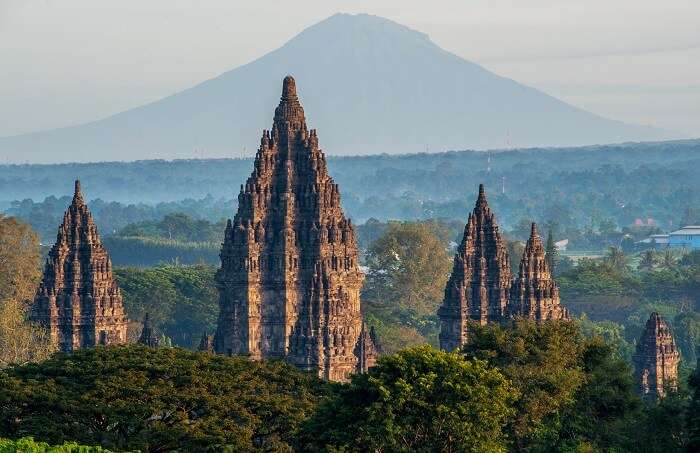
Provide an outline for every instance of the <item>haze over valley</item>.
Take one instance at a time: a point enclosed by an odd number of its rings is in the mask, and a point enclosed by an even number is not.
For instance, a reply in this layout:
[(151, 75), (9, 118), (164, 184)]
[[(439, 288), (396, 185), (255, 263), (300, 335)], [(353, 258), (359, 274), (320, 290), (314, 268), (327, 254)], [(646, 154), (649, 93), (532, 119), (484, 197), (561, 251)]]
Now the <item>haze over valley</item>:
[[(287, 452), (698, 453), (700, 447), (700, 123), (698, 0), (643, 1), (477, 0), (208, 1), (180, 0), (0, 0), (0, 452)], [(341, 5), (373, 14), (338, 12)]]

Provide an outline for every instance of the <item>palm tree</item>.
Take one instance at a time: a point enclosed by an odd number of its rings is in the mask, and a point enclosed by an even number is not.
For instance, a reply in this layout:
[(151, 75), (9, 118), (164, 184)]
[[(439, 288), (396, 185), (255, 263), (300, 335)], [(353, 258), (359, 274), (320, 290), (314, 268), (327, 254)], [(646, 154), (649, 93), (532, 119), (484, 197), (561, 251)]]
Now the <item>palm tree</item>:
[(605, 262), (612, 268), (622, 272), (628, 271), (627, 258), (621, 248), (614, 246), (609, 247), (607, 256), (605, 258)]
[(664, 268), (670, 269), (676, 266), (678, 260), (676, 254), (672, 250), (668, 249), (664, 251), (664, 252), (661, 258), (661, 263)]
[(648, 270), (652, 270), (656, 265), (658, 261), (658, 257), (656, 251), (652, 249), (649, 249), (642, 253), (640, 263), (639, 261), (638, 267), (641, 271), (643, 269)]

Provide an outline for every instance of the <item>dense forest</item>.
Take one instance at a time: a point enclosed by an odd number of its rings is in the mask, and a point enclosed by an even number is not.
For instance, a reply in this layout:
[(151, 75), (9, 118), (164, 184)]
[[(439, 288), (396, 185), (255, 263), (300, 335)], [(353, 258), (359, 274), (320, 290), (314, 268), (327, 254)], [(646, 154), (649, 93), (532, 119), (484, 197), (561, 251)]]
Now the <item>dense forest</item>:
[[(254, 362), (242, 357), (231, 358), (176, 348), (149, 348), (142, 346), (100, 347), (56, 355), (38, 364), (15, 365), (0, 371), (0, 436), (16, 440), (29, 436), (54, 445), (74, 444), (99, 445), (112, 451), (361, 452), (369, 451), (408, 452), (666, 452), (693, 451), (700, 443), (697, 409), (700, 402), (700, 370), (693, 376), (691, 389), (683, 389), (655, 404), (644, 403), (635, 393), (629, 368), (602, 339), (584, 337), (575, 323), (519, 323), (509, 326), (476, 327), (473, 338), (460, 354), (439, 351), (429, 346), (418, 346), (383, 356), (368, 373), (354, 376), (349, 384), (326, 383), (281, 361)], [(17, 443), (32, 446), (34, 442), (25, 438)], [(10, 448), (15, 443), (0, 440)]]
[[(699, 223), (698, 141), (561, 150), (535, 150), (329, 159), (332, 172), (341, 185), (344, 208), (362, 221), (354, 223), (365, 279), (362, 295), (364, 320), (377, 331), (383, 355), (376, 367), (344, 384), (323, 382), (280, 361), (254, 362), (193, 351), (202, 336), (215, 330), (219, 297), (215, 280), (225, 219), (235, 213), (235, 188), (249, 171), (250, 161), (143, 162), (120, 164), (2, 167), (9, 216), (0, 216), (0, 447), (10, 451), (287, 451), (660, 452), (688, 452), (700, 449), (700, 251), (645, 250), (634, 243), (648, 235), (682, 224)], [(48, 176), (52, 170), (69, 180), (80, 175), (86, 192), (94, 197), (89, 204), (115, 267), (114, 274), (123, 294), (131, 342), (138, 338), (147, 312), (162, 347), (124, 346), (81, 350), (70, 355), (59, 354), (46, 332), (25, 320), (40, 275), (42, 260), (71, 199), (20, 195), (22, 185), (43, 173), (43, 189), (63, 193)], [(576, 318), (571, 322), (535, 324), (523, 321), (474, 328), (459, 354), (437, 351), (438, 311), (467, 214), (472, 209), (479, 181), (485, 181), (508, 248), (512, 270), (516, 272), (533, 219), (540, 224), (549, 262), (559, 285), (562, 302)], [(630, 362), (645, 322), (653, 310), (667, 319), (681, 354), (679, 390), (657, 403), (637, 397)], [(570, 250), (595, 251), (595, 258), (580, 258), (558, 250), (554, 243), (568, 238)], [(97, 174), (119, 175), (101, 181)]]
[[(329, 171), (341, 188), (344, 210), (359, 224), (371, 218), (405, 220), (440, 218), (463, 220), (471, 208), (478, 183), (485, 183), (491, 203), (503, 228), (511, 230), (523, 219), (557, 223), (563, 229), (593, 230), (627, 227), (639, 219), (667, 230), (680, 224), (700, 222), (700, 183), (695, 170), (700, 167), (700, 140), (613, 145), (578, 148), (534, 149), (486, 152), (462, 151), (429, 154), (328, 157)], [(126, 163), (63, 164), (57, 165), (0, 165), (0, 205), (7, 213), (24, 219), (38, 231), (43, 240), (50, 239), (67, 203), (66, 196), (71, 193), (73, 179), (80, 178), (99, 227), (104, 234), (110, 234), (131, 223), (160, 220), (167, 214), (178, 212), (215, 222), (233, 215), (240, 184), (244, 183), (252, 168), (252, 159), (223, 159), (219, 160), (145, 161)]]
[[(367, 279), (362, 293), (367, 321), (378, 329), (384, 353), (377, 366), (346, 384), (323, 382), (280, 361), (254, 362), (191, 351), (201, 334), (213, 331), (219, 303), (214, 282), (215, 266), (176, 264), (115, 269), (131, 322), (129, 331), (132, 341), (137, 337), (146, 312), (162, 339), (160, 349), (135, 346), (85, 349), (69, 355), (54, 353), (50, 342), (22, 319), (22, 301), (29, 299), (39, 276), (39, 239), (27, 226), (12, 218), (1, 218), (0, 275), (25, 275), (0, 281), (0, 438), (0, 443), (12, 451), (102, 451), (98, 446), (113, 451), (354, 451), (633, 452), (693, 452), (700, 441), (700, 371), (695, 371), (694, 349), (700, 342), (700, 252), (679, 255), (644, 251), (632, 261), (621, 249), (611, 248), (602, 260), (584, 260), (574, 267), (562, 257), (550, 256), (561, 286), (563, 302), (579, 317), (573, 322), (535, 324), (527, 321), (475, 328), (461, 354), (440, 352), (435, 348), (437, 329), (435, 314), (449, 270), (456, 225), (437, 221), (374, 223), (357, 233), (366, 247)], [(673, 329), (682, 353), (680, 390), (656, 404), (638, 398), (628, 361), (643, 322), (651, 308), (663, 312)], [(147, 234), (183, 239), (178, 224), (191, 224), (180, 215), (179, 222), (144, 223), (125, 229), (125, 234)], [(522, 251), (515, 240), (508, 247), (513, 256)], [(200, 221), (201, 233), (207, 234), (208, 226)]]

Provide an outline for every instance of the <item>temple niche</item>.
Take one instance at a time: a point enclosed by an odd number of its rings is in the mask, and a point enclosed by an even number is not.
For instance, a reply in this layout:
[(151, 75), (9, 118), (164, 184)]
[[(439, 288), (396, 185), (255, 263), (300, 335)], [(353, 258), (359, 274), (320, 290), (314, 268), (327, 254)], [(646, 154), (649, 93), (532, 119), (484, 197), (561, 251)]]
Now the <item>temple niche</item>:
[(48, 330), (52, 339), (63, 352), (70, 352), (80, 348), (102, 345), (124, 344), (127, 339), (127, 319), (124, 312), (122, 294), (112, 275), (112, 264), (102, 243), (91, 214), (82, 196), (80, 182), (76, 180), (74, 196), (59, 228), (56, 242), (48, 254), (41, 282), (32, 305), (30, 319)]
[(639, 392), (644, 398), (652, 400), (665, 397), (667, 391), (673, 391), (677, 390), (678, 374), (678, 367), (680, 360), (680, 354), (676, 346), (674, 338), (665, 320), (658, 313), (652, 312), (647, 322), (641, 337), (637, 345), (633, 360), (635, 371), (635, 376)]
[(319, 149), (317, 131), (307, 128), (304, 112), (297, 95), (295, 80), (289, 75), (284, 79), (281, 100), (275, 111), (272, 129), (263, 131), (252, 174), (241, 188), (238, 198), (239, 206), (234, 219), (227, 224), (221, 252), (221, 267), (217, 274), (217, 283), (220, 295), (220, 312), (214, 342), (215, 352), (228, 355), (246, 355), (253, 359), (284, 358), (301, 369), (313, 372), (326, 379), (344, 381), (353, 373), (361, 372), (373, 362), (376, 349), (370, 345), (372, 338), (365, 334), (360, 307), (360, 291), (364, 276), (358, 266), (358, 253), (353, 226), (341, 208), (339, 187), (327, 173), (325, 154)]

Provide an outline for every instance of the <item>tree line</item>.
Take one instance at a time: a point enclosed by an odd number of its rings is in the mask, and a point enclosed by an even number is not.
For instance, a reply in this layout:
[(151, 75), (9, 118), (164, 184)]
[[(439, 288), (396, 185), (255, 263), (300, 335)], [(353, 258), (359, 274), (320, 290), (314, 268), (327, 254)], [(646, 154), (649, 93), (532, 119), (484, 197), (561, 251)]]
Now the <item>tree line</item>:
[[(535, 325), (525, 322), (474, 328), (468, 344), (460, 354), (436, 351), (437, 322), (435, 316), (451, 266), (452, 246), (457, 233), (448, 222), (387, 222), (363, 233), (371, 243), (366, 250), (367, 279), (362, 296), (368, 323), (377, 327), (386, 355), (370, 374), (355, 377), (350, 384), (327, 384), (279, 362), (254, 363), (173, 348), (147, 349), (134, 346), (81, 351), (72, 355), (54, 354), (55, 346), (23, 318), (41, 273), (38, 237), (23, 222), (0, 217), (0, 301), (0, 366), (0, 436), (16, 439), (28, 437), (59, 446), (67, 441), (119, 450), (172, 451), (175, 444), (198, 450), (232, 448), (237, 451), (364, 451), (368, 448), (387, 451), (493, 451), (633, 451), (640, 441), (648, 451), (682, 451), (698, 444), (698, 373), (691, 355), (700, 338), (698, 318), (700, 252), (674, 258), (646, 253), (632, 257), (613, 247), (603, 260), (583, 260), (576, 267), (556, 270), (564, 304), (576, 313), (589, 315), (573, 323)], [(192, 349), (201, 334), (214, 330), (219, 299), (214, 283), (215, 266), (170, 264), (149, 268), (117, 268), (114, 273), (123, 291), (133, 339), (146, 312), (150, 313), (157, 331), (169, 337), (173, 344)], [(669, 318), (683, 355), (680, 391), (656, 405), (645, 405), (635, 394), (628, 359), (639, 329), (652, 307)], [(515, 266), (519, 255), (514, 241), (509, 245)]]
[(425, 344), (380, 357), (376, 366), (345, 384), (325, 382), (282, 361), (251, 361), (243, 357), (227, 357), (175, 348), (149, 348), (139, 345), (85, 349), (69, 354), (57, 354), (41, 363), (13, 366), (0, 371), (0, 436), (15, 439), (31, 436), (39, 441), (59, 445), (69, 442), (101, 446), (110, 450), (151, 452), (188, 451), (421, 452), (454, 451), (477, 452), (693, 452), (700, 444), (700, 369), (695, 370), (690, 386), (655, 404), (646, 404), (637, 396), (629, 367), (603, 339), (585, 337), (576, 322), (544, 322), (519, 321), (505, 325), (474, 326), (470, 339), (461, 352), (443, 352)]
[[(465, 219), (471, 208), (477, 183), (484, 182), (489, 192), (489, 199), (504, 229), (516, 230), (519, 224), (534, 220), (539, 224), (556, 221), (564, 235), (581, 242), (582, 247), (600, 242), (589, 233), (607, 235), (612, 229), (619, 230), (640, 220), (667, 231), (685, 224), (700, 223), (700, 184), (694, 170), (700, 166), (700, 141), (685, 141), (576, 148), (514, 150), (495, 152), (459, 151), (429, 154), (328, 157), (329, 171), (341, 188), (344, 210), (358, 225), (371, 218), (406, 220), (439, 218)], [(80, 176), (102, 234), (111, 234), (130, 223), (159, 219), (172, 212), (183, 212), (193, 217), (215, 222), (234, 215), (239, 187), (250, 174), (251, 159), (216, 159), (212, 160), (150, 161), (114, 163), (44, 165), (0, 165), (0, 205), (8, 214), (24, 219), (46, 240), (53, 236), (67, 202), (56, 194), (70, 195), (70, 181)]]

